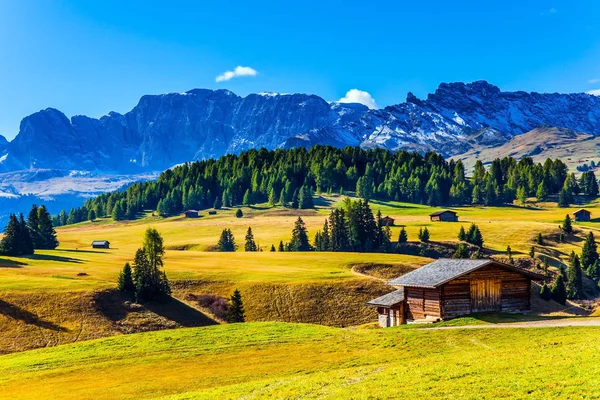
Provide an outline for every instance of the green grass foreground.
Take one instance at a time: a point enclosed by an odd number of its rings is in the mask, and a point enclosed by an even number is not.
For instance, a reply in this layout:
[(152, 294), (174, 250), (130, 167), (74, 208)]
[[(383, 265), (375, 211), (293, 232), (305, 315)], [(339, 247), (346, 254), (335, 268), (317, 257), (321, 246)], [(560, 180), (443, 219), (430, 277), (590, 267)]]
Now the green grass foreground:
[(50, 398), (71, 399), (94, 398), (103, 399), (126, 398), (199, 399), (332, 398), (446, 398), (450, 399), (543, 398), (596, 398), (600, 397), (599, 373), (600, 330), (592, 328), (491, 329), (430, 331), (419, 329), (340, 329), (313, 325), (274, 323), (247, 323), (129, 335), (0, 356), (0, 399)]

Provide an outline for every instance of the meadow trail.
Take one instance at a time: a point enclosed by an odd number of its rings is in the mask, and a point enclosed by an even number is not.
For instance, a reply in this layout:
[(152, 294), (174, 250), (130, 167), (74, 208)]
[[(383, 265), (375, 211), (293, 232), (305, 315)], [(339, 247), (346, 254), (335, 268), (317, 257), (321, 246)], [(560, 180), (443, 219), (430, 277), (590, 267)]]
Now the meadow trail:
[(492, 329), (515, 328), (542, 328), (565, 327), (591, 327), (600, 326), (600, 318), (587, 318), (585, 319), (566, 318), (562, 319), (555, 319), (536, 321), (491, 324), (477, 325), (453, 326), (440, 327), (424, 328), (424, 330), (440, 330), (463, 329)]

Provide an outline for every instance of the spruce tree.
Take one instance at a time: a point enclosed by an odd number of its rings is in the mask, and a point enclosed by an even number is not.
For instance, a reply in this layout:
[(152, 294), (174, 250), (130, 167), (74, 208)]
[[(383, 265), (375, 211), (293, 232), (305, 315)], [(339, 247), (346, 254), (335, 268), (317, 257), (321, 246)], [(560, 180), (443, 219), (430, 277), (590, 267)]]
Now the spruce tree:
[(559, 275), (554, 281), (551, 290), (551, 298), (558, 303), (563, 305), (566, 303), (567, 295), (566, 288), (564, 283), (564, 279), (562, 275)]
[(466, 234), (466, 240), (469, 244), (470, 243), (479, 247), (483, 247), (483, 245), (484, 241), (481, 233), (477, 225), (476, 225), (472, 223), (467, 233)]
[(463, 226), (461, 226), (459, 231), (458, 238), (459, 241), (466, 241), (466, 233)]
[(280, 193), (279, 200), (279, 204), (283, 207), (287, 207), (286, 195), (285, 188), (282, 188)]
[(546, 282), (544, 282), (540, 290), (540, 296), (543, 300), (548, 301), (552, 298), (552, 294), (550, 289), (547, 285)]
[(457, 248), (452, 258), (459, 259), (464, 259), (469, 258), (469, 253), (467, 248), (465, 244), (464, 243), (460, 243)]
[(245, 205), (250, 205), (253, 203), (252, 194), (250, 190), (248, 188), (244, 194), (242, 204)]
[(299, 216), (296, 222), (292, 231), (292, 237), (289, 245), (292, 251), (308, 251), (312, 250), (311, 246), (309, 241), (308, 234), (305, 224)]
[(127, 293), (134, 294), (136, 288), (133, 279), (132, 270), (130, 264), (126, 263), (123, 269), (120, 273), (118, 279), (117, 290)]
[(240, 323), (245, 322), (245, 313), (242, 300), (241, 294), (237, 288), (236, 288), (232, 296), (231, 296), (229, 308), (226, 319), (228, 323)]
[(563, 189), (559, 192), (558, 203), (558, 207), (564, 208), (569, 207), (571, 200), (570, 196), (571, 197), (565, 189)]
[(237, 247), (235, 243), (235, 239), (230, 229), (224, 229), (221, 234), (220, 238), (217, 244), (218, 251), (223, 252), (234, 252)]
[[(27, 225), (34, 248), (41, 249), (43, 245), (43, 240), (40, 235), (39, 228), (38, 209), (37, 205), (33, 204), (28, 214), (27, 219)], [(75, 224), (75, 221), (71, 222)]]
[(539, 233), (538, 234), (536, 238), (536, 243), (541, 246), (545, 245), (544, 244), (544, 240), (541, 232)]
[(599, 260), (599, 254), (598, 256), (597, 246), (595, 242), (595, 238), (593, 232), (590, 231), (586, 237), (585, 241), (582, 247), (581, 258), (581, 266), (586, 272), (590, 266), (591, 267), (595, 262)]
[(242, 218), (243, 216), (243, 212), (241, 208), (238, 208), (235, 213), (236, 218)]
[(581, 269), (581, 265), (579, 261), (579, 256), (575, 255), (571, 263), (567, 269), (567, 298), (571, 300), (578, 299), (583, 296), (583, 279)]
[(570, 234), (573, 232), (572, 221), (568, 213), (565, 217), (565, 218), (561, 227), (563, 231), (569, 234)]
[(253, 233), (251, 227), (249, 227), (246, 234), (245, 239), (245, 243), (244, 250), (247, 252), (254, 252), (258, 251), (258, 248), (256, 242), (255, 242)]
[(421, 231), (420, 230), (420, 235), (419, 240), (424, 243), (428, 243), (430, 239), (429, 229), (426, 227)]
[(538, 186), (536, 193), (536, 198), (538, 202), (544, 201), (547, 198), (548, 194), (545, 183), (542, 180)]
[(216, 210), (220, 210), (222, 207), (222, 199), (217, 196), (214, 201), (213, 206), (214, 209)]
[(94, 210), (92, 209), (90, 209), (88, 213), (88, 220), (94, 222), (96, 218), (96, 214)]
[(17, 218), (14, 214), (10, 214), (9, 219), (8, 225), (5, 229), (3, 238), (0, 242), (1, 253), (10, 256), (16, 256), (20, 255), (19, 252), (18, 233), (19, 235), (19, 222)]
[(310, 209), (314, 208), (314, 206), (311, 192), (309, 187), (305, 185), (300, 188), (298, 199), (298, 208), (301, 209)]
[(270, 247), (270, 252), (275, 252), (276, 250), (274, 245), (272, 243), (271, 249)]
[(38, 237), (41, 241), (36, 248), (45, 249), (55, 249), (59, 244), (57, 237), (56, 232), (53, 226), (51, 217), (44, 204), (38, 208)]
[(268, 202), (269, 206), (275, 206), (275, 205), (277, 201), (275, 196), (275, 192), (273, 188), (272, 187), (269, 193)]
[(22, 213), (20, 213), (19, 218), (19, 253), (23, 255), (30, 255), (34, 254), (34, 247), (30, 232)]
[(402, 227), (399, 234), (398, 241), (399, 244), (406, 243), (408, 240), (407, 233), (404, 227)]
[(280, 252), (284, 252), (285, 250), (285, 249), (284, 245), (282, 241), (281, 240), (278, 247), (278, 251)]

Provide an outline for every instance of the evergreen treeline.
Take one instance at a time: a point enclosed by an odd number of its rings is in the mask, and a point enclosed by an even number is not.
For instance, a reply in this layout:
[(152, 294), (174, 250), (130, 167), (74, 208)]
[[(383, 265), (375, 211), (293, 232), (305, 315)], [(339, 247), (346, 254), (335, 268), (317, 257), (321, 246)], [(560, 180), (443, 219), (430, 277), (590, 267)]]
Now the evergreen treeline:
[(60, 212), (55, 218), (55, 226), (80, 222), (90, 218), (109, 216), (116, 220), (133, 219), (142, 210), (155, 210), (161, 215), (169, 215), (192, 209), (218, 208), (267, 202), (295, 208), (313, 208), (312, 196), (314, 192), (336, 192), (355, 191), (362, 199), (396, 200), (435, 206), (447, 204), (474, 204), (497, 205), (535, 196), (542, 200), (549, 195), (563, 193), (569, 195), (563, 201), (568, 204), (572, 194), (598, 195), (598, 185), (593, 172), (586, 172), (580, 180), (568, 174), (566, 165), (559, 160), (548, 160), (543, 164), (535, 164), (529, 156), (518, 161), (510, 157), (494, 160), (488, 171), (479, 160), (476, 164), (472, 178), (466, 178), (463, 162), (446, 161), (441, 155), (434, 153), (419, 154), (402, 151), (395, 153), (380, 149), (367, 150), (354, 147), (340, 149), (327, 146), (314, 146), (308, 150), (301, 148), (268, 151), (264, 149), (247, 151), (237, 155), (227, 155), (220, 158), (188, 163), (163, 172), (156, 181), (135, 184), (123, 191), (104, 194), (89, 200), (80, 208)]
[(343, 207), (333, 210), (328, 218), (325, 222), (322, 230), (316, 233), (314, 247), (316, 251), (357, 251), (361, 252), (370, 251), (390, 251), (391, 232), (388, 226), (382, 223), (381, 214), (379, 211), (376, 219), (367, 200), (361, 200), (353, 201), (347, 197), (343, 202)]
[(8, 224), (4, 232), (4, 236), (0, 242), (0, 253), (11, 256), (30, 255), (34, 253), (34, 249), (55, 249), (59, 244), (53, 225), (51, 217), (44, 205), (38, 207), (33, 204), (26, 221), (21, 213), (18, 218), (14, 213), (10, 215)]

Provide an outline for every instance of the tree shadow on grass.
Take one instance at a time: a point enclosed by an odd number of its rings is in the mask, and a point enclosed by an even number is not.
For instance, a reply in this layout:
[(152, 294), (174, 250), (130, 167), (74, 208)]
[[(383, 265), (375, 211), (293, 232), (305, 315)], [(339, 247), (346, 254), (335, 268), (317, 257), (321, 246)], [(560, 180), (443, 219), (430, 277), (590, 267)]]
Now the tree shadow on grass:
[(24, 266), (28, 264), (20, 261), (7, 259), (0, 258), (0, 268), (20, 268)]
[(60, 251), (64, 252), (83, 253), (96, 253), (101, 254), (106, 253), (106, 251), (90, 250), (69, 249), (60, 249)]
[(0, 314), (13, 319), (21, 321), (27, 324), (33, 325), (38, 327), (55, 331), (59, 331), (63, 332), (68, 330), (67, 329), (51, 322), (40, 319), (37, 315), (21, 308), (13, 304), (0, 300)]
[(44, 254), (33, 254), (35, 255), (25, 256), (23, 257), (31, 260), (52, 261), (71, 263), (75, 263), (79, 264), (83, 262), (81, 259), (63, 256)]
[(184, 327), (193, 327), (213, 325), (218, 324), (214, 320), (201, 312), (174, 298), (170, 298), (163, 301), (144, 303), (145, 308), (163, 317), (175, 322)]

